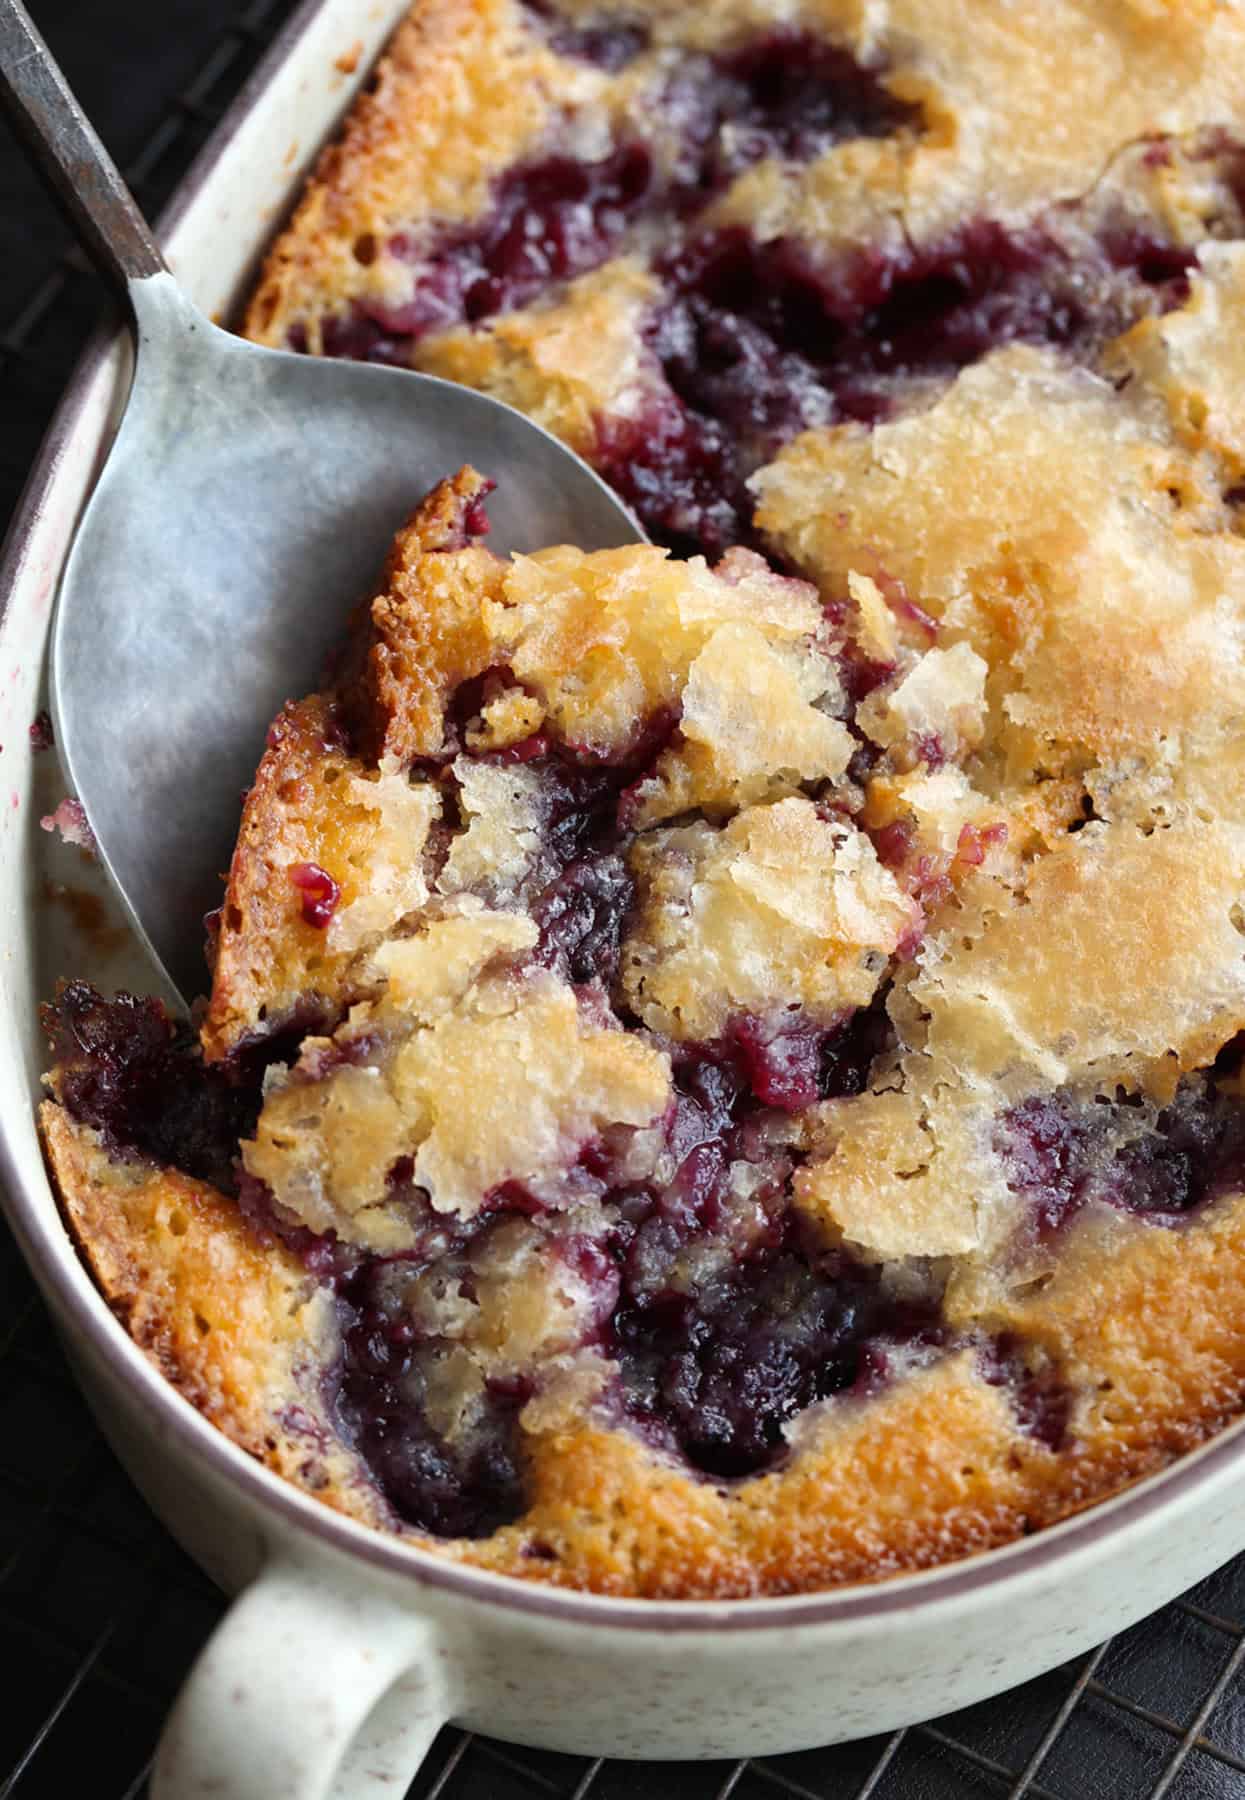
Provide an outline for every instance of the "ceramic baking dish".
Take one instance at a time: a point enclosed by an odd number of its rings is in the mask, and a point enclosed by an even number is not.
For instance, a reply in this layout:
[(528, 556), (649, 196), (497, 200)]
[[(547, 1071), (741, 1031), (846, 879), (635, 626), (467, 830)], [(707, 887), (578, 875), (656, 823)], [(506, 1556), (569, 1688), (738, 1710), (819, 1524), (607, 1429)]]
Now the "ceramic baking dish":
[[(820, 1596), (708, 1604), (615, 1601), (527, 1585), (457, 1567), (336, 1516), (253, 1463), (166, 1384), (108, 1311), (67, 1238), (46, 1178), (32, 1116), (43, 1052), (35, 1008), (63, 972), (150, 992), (153, 977), (116, 927), (79, 931), (81, 889), (103, 893), (97, 871), (38, 827), (63, 793), (53, 757), (33, 755), (28, 727), (42, 703), (46, 638), (59, 572), (126, 389), (129, 351), (122, 337), (97, 342), (75, 376), (34, 471), (0, 566), (0, 1160), (5, 1207), (104, 1430), (152, 1505), (207, 1573), (239, 1598), (200, 1659), (167, 1729), (154, 1787), (158, 1800), (213, 1794), (253, 1800), (352, 1800), (400, 1793), (439, 1725), (449, 1717), (497, 1736), (579, 1754), (692, 1758), (772, 1754), (881, 1730), (967, 1704), (1036, 1674), (1139, 1618), (1245, 1546), (1245, 1444), (1238, 1426), (1163, 1473), (1033, 1539), (937, 1571)], [(308, 0), (213, 138), (164, 224), (170, 264), (205, 311), (226, 316), (246, 289), (263, 246), (403, 8), (402, 0)]]

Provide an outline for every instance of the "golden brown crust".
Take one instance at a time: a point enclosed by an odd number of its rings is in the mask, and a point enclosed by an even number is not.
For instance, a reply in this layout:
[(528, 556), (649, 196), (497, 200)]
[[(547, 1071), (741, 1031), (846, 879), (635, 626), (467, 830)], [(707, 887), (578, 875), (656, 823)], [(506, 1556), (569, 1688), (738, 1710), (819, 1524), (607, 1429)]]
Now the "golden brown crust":
[(382, 575), (380, 593), (355, 621), (353, 657), (343, 683), (343, 705), (360, 756), (375, 764), (388, 757), (403, 766), (443, 748), (445, 704), (452, 689), (487, 669), (493, 648), (484, 620), (484, 605), (499, 589), (503, 566), (482, 546), (467, 547), (465, 519), (491, 485), (472, 469), (464, 469), (432, 490), (396, 537)]
[(589, 458), (595, 451), (601, 417), (624, 423), (635, 418), (661, 384), (642, 332), (661, 296), (661, 283), (638, 259), (623, 256), (568, 284), (565, 295), (535, 307), (503, 313), (480, 328), (463, 327), (429, 334), (419, 345), (414, 360), (419, 370), (480, 390), (519, 409)]
[(263, 1241), (245, 1224), (235, 1204), (209, 1186), (171, 1170), (111, 1158), (95, 1133), (50, 1100), (39, 1111), (44, 1144), (67, 1220), (106, 1299), (140, 1348), (171, 1383), (238, 1446), (314, 1495), (375, 1524), (384, 1518), (354, 1459), (343, 1446), (324, 1402), (324, 1375), (337, 1353), (338, 1339), (331, 1297), (277, 1241)]
[[(1231, 1292), (1245, 1247), (1245, 1201), (1238, 1196), (1180, 1234), (1114, 1218), (1088, 1220), (1074, 1232), (1044, 1293), (973, 1312), (975, 1326), (1014, 1329), (1045, 1348), (1081, 1393), (1071, 1446), (1057, 1454), (1022, 1433), (1000, 1388), (987, 1384), (969, 1352), (915, 1373), (872, 1402), (845, 1404), (819, 1428), (809, 1424), (789, 1467), (726, 1492), (662, 1467), (625, 1435), (570, 1426), (534, 1452), (536, 1503), (522, 1527), (560, 1551), (552, 1579), (601, 1591), (681, 1598), (795, 1592), (927, 1567), (1003, 1543), (1081, 1509), (1202, 1442), (1238, 1413), (1245, 1393), (1245, 1325)], [(523, 1573), (512, 1544), (488, 1565)]]
[[(482, 1542), (417, 1540), (457, 1561), (520, 1577), (605, 1593), (684, 1599), (791, 1593), (923, 1568), (990, 1548), (1082, 1508), (1195, 1446), (1237, 1414), (1245, 1391), (1245, 1322), (1234, 1302), (1245, 1260), (1245, 1198), (1226, 1199), (1180, 1233), (1098, 1213), (1076, 1228), (1043, 1292), (965, 1294), (960, 1301), (976, 1325), (1022, 1332), (1074, 1377), (1080, 1398), (1074, 1452), (1056, 1454), (1021, 1432), (1002, 1388), (989, 1384), (968, 1350), (909, 1376), (872, 1401), (842, 1401), (802, 1426), (793, 1460), (775, 1473), (722, 1487), (676, 1468), (632, 1436), (548, 1406), (526, 1437), (531, 1503), (522, 1520)], [(233, 1441), (324, 1502), (369, 1524), (395, 1528), (387, 1509), (325, 1421), (314, 1381), (332, 1349), (331, 1303), (286, 1252), (256, 1240), (227, 1199), (174, 1173), (109, 1162), (92, 1135), (50, 1102), (40, 1118), (65, 1210), (106, 1296), (155, 1364)]]
[[(915, 110), (914, 124), (882, 138), (850, 137), (801, 163), (772, 155), (744, 170), (703, 211), (706, 228), (744, 224), (764, 242), (794, 237), (829, 255), (929, 245), (979, 214), (1020, 224), (1053, 205), (1088, 202), (1088, 215), (1130, 214), (1194, 243), (1232, 197), (1209, 181), (1192, 144), (1199, 130), (1228, 126), (1245, 112), (1245, 27), (1234, 11), (1208, 0), (1169, 6), (1121, 0), (992, 0), (976, 30), (967, 30), (959, 0), (802, 0), (783, 11), (782, 28), (825, 37), (882, 75), (883, 87)], [(295, 328), (318, 353), (324, 325), (353, 300), (400, 308), (411, 292), (411, 270), (439, 227), (450, 230), (487, 212), (497, 178), (534, 155), (601, 140), (602, 123), (641, 129), (662, 167), (677, 155), (677, 113), (665, 95), (671, 53), (725, 51), (775, 30), (774, 8), (763, 0), (717, 0), (713, 5), (564, 5), (567, 13), (645, 21), (652, 46), (612, 74), (550, 49), (541, 26), (512, 0), (417, 0), (336, 142), (322, 157), (295, 217), (272, 251), (244, 327), (256, 340), (280, 345)], [(640, 339), (586, 384), (559, 359), (538, 312), (426, 341), (427, 366), (507, 395), (585, 448), (583, 399), (617, 394), (617, 369), (639, 353)], [(584, 356), (600, 324), (601, 290), (591, 278), (566, 317), (578, 316)], [(1144, 162), (1146, 143), (1163, 136), (1177, 148), (1167, 161)]]
[[(207, 1058), (217, 1060), (292, 1023), (303, 1028), (334, 1023), (351, 1001), (375, 985), (360, 954), (428, 894), (420, 864), (440, 807), (432, 793), (413, 792), (386, 772), (442, 747), (445, 702), (452, 689), (487, 666), (493, 651), (483, 620), (485, 603), (500, 581), (502, 565), (484, 549), (467, 546), (473, 508), (488, 491), (488, 481), (466, 468), (431, 491), (396, 536), (381, 576), (379, 595), (358, 608), (339, 690), (286, 706), (270, 729), (267, 748), (246, 801), (215, 942), (212, 996), (201, 1036)], [(302, 891), (290, 872), (306, 867), (329, 873), (341, 894), (328, 930), (305, 921)], [(390, 894), (387, 906), (376, 906), (378, 884)]]
[(316, 697), (286, 706), (270, 730), (269, 745), (245, 804), (216, 941), (212, 996), (201, 1034), (205, 1052), (211, 1061), (227, 1056), (252, 1038), (291, 1024), (312, 1024), (322, 1008), (331, 1012), (338, 1000), (325, 959), (324, 935), (302, 919), (302, 896), (289, 871), (301, 865), (342, 865), (330, 847), (343, 825), (329, 789), (337, 780), (363, 777), (365, 768), (342, 750), (329, 703)]
[[(317, 860), (311, 853), (315, 837), (303, 827), (304, 800), (324, 757), (329, 721), (328, 708), (317, 699), (286, 707), (270, 730), (268, 749), (246, 800), (214, 947), (213, 999), (202, 1030), (205, 1053), (215, 1059), (227, 1053), (260, 1023), (259, 1008), (250, 997), (259, 966), (288, 961), (288, 939), (296, 930), (301, 896), (285, 874), (290, 865)], [(292, 1016), (307, 988), (306, 956), (274, 983), (276, 1014)], [(292, 832), (285, 821), (292, 806), (295, 821)]]
[(387, 247), (399, 229), (417, 233), (431, 221), (469, 219), (485, 208), (491, 180), (536, 146), (553, 114), (555, 60), (526, 29), (517, 0), (421, 0), (398, 30), (352, 111), (342, 137), (325, 151), (293, 219), (269, 256), (246, 318), (245, 332), (258, 341), (281, 346), (294, 319), (305, 323), (309, 349), (320, 348), (321, 319), (340, 311), (346, 292), (363, 292), (380, 301), (390, 297), (403, 268)]

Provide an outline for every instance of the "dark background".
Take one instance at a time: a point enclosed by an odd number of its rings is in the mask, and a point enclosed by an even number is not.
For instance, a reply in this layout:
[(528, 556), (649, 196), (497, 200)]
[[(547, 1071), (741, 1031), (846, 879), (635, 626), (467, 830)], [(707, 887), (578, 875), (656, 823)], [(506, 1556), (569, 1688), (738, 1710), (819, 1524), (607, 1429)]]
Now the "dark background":
[[(740, 1764), (603, 1764), (509, 1748), (447, 1729), (410, 1793), (418, 1800), (846, 1800), (1245, 1800), (1245, 1558), (1092, 1656), (1005, 1696), (933, 1724), (838, 1749)], [(161, 1719), (194, 1655), (222, 1610), (222, 1600), (165, 1536), (101, 1442), (75, 1390), (16, 1250), (0, 1226), (0, 1799), (117, 1800), (141, 1795)], [(244, 8), (200, 0), (32, 0), (29, 7), (149, 214), (156, 215), (270, 38), (294, 9), (289, 0), (258, 0)], [(0, 532), (9, 518), (53, 407), (85, 337), (110, 305), (0, 124)], [(833, 1728), (834, 1694), (826, 1694), (827, 1731)]]

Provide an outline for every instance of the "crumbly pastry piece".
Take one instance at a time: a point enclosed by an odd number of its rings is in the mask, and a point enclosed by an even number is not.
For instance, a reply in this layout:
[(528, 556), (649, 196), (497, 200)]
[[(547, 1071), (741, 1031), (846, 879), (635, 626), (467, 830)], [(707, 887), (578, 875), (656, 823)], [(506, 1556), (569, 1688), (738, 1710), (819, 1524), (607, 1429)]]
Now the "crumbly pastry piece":
[(499, 559), (486, 548), (485, 477), (466, 470), (437, 488), (400, 534), (329, 689), (283, 709), (245, 807), (196, 1045), (147, 1004), (67, 986), (47, 1015), (56, 1050), (44, 1136), (68, 1215), (103, 1288), (150, 1355), (238, 1443), (335, 1507), (471, 1565), (598, 1592), (677, 1597), (794, 1592), (936, 1564), (1039, 1528), (1154, 1470), (1239, 1414), (1245, 1393), (1245, 669), (1245, 387), (1237, 326), (1245, 296), (1245, 18), (1208, 0), (1013, 0), (985, 5), (727, 0), (711, 6), (422, 0), (274, 248), (246, 326), (261, 340), (427, 367), (518, 404), (594, 459), (663, 545)]
[(1237, 123), (1245, 112), (1245, 23), (1238, 7), (1190, 0), (991, 0), (968, 22), (957, 0), (755, 0), (707, 5), (425, 0), (413, 10), (271, 255), (244, 327), (258, 341), (413, 365), (497, 394), (564, 436), (621, 488), (654, 536), (682, 551), (756, 541), (748, 478), (798, 433), (903, 412), (1007, 342), (1049, 345), (1090, 366), (1122, 331), (1183, 299), (1201, 244), (1241, 235), (1243, 181)]
[(338, 1353), (339, 1335), (332, 1299), (289, 1250), (242, 1227), (235, 1204), (214, 1189), (175, 1170), (112, 1157), (94, 1133), (50, 1101), (41, 1112), (45, 1145), (57, 1174), (71, 1226), (86, 1252), (94, 1274), (136, 1342), (188, 1399), (244, 1449), (295, 1483), (331, 1501), (350, 1490), (343, 1509), (380, 1523), (384, 1512), (371, 1497), (364, 1473), (337, 1434), (321, 1383), (324, 1360)]

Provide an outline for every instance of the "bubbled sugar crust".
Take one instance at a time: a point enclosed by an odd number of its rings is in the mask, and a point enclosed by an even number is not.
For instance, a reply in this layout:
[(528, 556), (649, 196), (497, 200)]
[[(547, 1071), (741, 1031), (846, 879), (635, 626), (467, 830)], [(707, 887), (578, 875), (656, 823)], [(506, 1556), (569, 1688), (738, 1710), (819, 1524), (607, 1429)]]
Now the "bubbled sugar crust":
[[(516, 403), (585, 453), (636, 509), (657, 546), (500, 559), (487, 548), (487, 470), (447, 478), (400, 532), (329, 688), (282, 710), (249, 797), (212, 946), (213, 984), (196, 1046), (149, 1004), (66, 986), (47, 1015), (56, 1059), (44, 1132), (67, 1210), (100, 1281), (139, 1339), (223, 1430), (329, 1503), (465, 1561), (546, 1582), (648, 1596), (794, 1592), (934, 1564), (1031, 1531), (1155, 1468), (1235, 1416), (1243, 1393), (1245, 757), (1239, 722), (1245, 397), (1236, 324), (1245, 298), (1245, 29), (1223, 9), (1098, 0), (1007, 5), (980, 31), (951, 3), (773, 10), (754, 0), (698, 8), (427, 0), (414, 9), (273, 251), (247, 319), (259, 340), (428, 368)], [(240, 1290), (210, 1280), (218, 1247)]]

